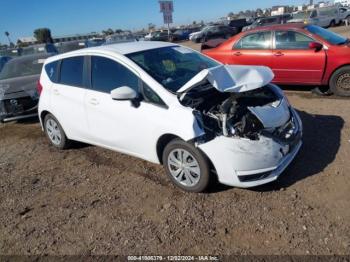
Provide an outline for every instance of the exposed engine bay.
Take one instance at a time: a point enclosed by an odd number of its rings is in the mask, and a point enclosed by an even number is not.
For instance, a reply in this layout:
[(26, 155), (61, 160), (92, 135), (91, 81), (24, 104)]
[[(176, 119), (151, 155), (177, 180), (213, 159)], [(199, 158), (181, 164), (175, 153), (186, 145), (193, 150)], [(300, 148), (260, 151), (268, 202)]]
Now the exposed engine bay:
[(292, 133), (288, 135), (284, 132), (293, 132), (293, 126), (288, 103), (281, 92), (273, 85), (269, 84), (257, 89), (244, 92), (221, 92), (216, 89), (208, 81), (193, 88), (180, 98), (181, 103), (185, 106), (193, 108), (195, 116), (200, 123), (207, 134), (213, 138), (219, 135), (230, 137), (237, 137), (246, 138), (252, 140), (258, 140), (261, 133), (267, 135), (280, 136), (284, 139), (291, 137)]

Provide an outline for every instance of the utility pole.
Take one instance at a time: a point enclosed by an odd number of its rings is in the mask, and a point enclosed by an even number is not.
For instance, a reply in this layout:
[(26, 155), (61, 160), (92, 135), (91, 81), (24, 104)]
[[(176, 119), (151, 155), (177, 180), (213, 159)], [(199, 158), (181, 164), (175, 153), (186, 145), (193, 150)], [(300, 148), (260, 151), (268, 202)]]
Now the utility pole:
[(170, 40), (170, 24), (173, 23), (173, 19), (172, 14), (174, 10), (173, 5), (173, 1), (171, 0), (161, 0), (160, 2), (159, 0), (160, 8), (160, 12), (164, 14), (163, 15), (164, 24), (167, 24), (168, 34), (168, 40)]

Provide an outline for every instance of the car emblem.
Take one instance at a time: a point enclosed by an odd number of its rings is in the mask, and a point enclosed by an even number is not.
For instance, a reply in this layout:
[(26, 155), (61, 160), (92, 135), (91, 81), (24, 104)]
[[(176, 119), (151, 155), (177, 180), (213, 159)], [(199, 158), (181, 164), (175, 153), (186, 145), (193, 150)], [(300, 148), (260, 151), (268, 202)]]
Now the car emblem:
[(11, 99), (10, 101), (11, 105), (16, 106), (18, 105), (18, 101), (15, 99)]

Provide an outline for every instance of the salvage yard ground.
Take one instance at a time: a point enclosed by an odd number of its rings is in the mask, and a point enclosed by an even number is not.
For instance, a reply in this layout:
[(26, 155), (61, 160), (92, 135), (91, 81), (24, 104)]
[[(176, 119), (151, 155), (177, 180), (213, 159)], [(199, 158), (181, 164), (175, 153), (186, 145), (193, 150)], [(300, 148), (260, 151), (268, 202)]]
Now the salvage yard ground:
[(349, 100), (335, 97), (319, 97), (308, 92), (292, 91), (287, 92), (289, 100), (299, 112), (304, 125), (304, 146), (294, 162), (276, 183), (253, 189), (246, 190), (215, 185), (208, 194), (193, 194), (185, 193), (174, 187), (167, 178), (162, 167), (131, 157), (92, 146), (78, 145), (67, 151), (58, 151), (49, 145), (36, 120), (0, 124), (0, 254), (123, 254), (128, 255), (143, 254), (295, 254), (349, 254), (350, 246), (350, 127)]

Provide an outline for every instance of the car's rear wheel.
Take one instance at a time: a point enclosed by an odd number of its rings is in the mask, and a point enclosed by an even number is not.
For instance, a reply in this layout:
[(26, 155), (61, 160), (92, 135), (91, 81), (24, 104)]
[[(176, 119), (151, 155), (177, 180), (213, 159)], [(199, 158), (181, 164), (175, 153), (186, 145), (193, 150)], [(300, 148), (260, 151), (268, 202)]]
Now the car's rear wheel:
[(350, 95), (350, 66), (345, 66), (335, 71), (337, 72), (334, 72), (330, 80), (330, 90), (335, 94), (341, 96), (345, 96), (349, 97)]
[(184, 190), (190, 192), (196, 192), (196, 193), (205, 191), (208, 188), (210, 179), (210, 169), (209, 162), (205, 156), (196, 148), (194, 146), (179, 139), (175, 139), (168, 144), (165, 148), (163, 154), (163, 163), (167, 174), (175, 185)]
[(44, 119), (44, 129), (47, 136), (53, 146), (60, 149), (65, 149), (69, 147), (70, 145), (70, 140), (67, 138), (65, 133), (63, 129), (57, 119), (51, 114), (47, 114)]

